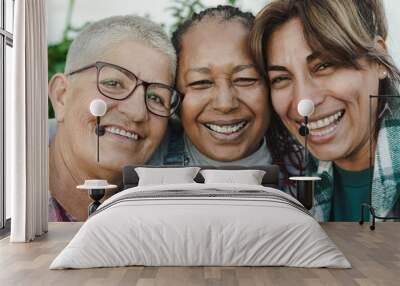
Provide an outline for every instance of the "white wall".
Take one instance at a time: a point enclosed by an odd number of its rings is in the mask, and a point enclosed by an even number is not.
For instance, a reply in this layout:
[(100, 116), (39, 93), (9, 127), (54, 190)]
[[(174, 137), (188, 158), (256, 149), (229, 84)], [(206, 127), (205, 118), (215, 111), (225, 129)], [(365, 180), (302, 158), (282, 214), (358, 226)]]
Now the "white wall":
[[(164, 23), (168, 29), (172, 23), (171, 12), (166, 9), (175, 3), (170, 0), (80, 0), (76, 0), (72, 20), (73, 26), (79, 27), (88, 21), (94, 21), (109, 16), (114, 15), (135, 14), (143, 16), (147, 15), (154, 21), (160, 23)], [(48, 37), (49, 43), (56, 43), (61, 40), (63, 31), (65, 26), (68, 3), (68, 0), (47, 0), (48, 26)], [(398, 29), (400, 26), (400, 0), (384, 0), (386, 8), (389, 25), (389, 29), (388, 46), (398, 66), (400, 66), (400, 33)], [(239, 0), (239, 6), (243, 9), (257, 13), (269, 0)], [(208, 6), (214, 6), (220, 4), (226, 4), (227, 0), (204, 0), (201, 2)]]
[(384, 0), (387, 16), (388, 20), (389, 32), (387, 43), (388, 43), (389, 50), (395, 61), (398, 67), (400, 67), (400, 33), (399, 29), (400, 27), (400, 0)]
[[(88, 21), (94, 21), (109, 16), (115, 15), (136, 14), (142, 16), (149, 16), (153, 21), (165, 24), (168, 29), (173, 22), (172, 13), (167, 7), (175, 6), (173, 0), (152, 0), (148, 1), (138, 0), (76, 0), (72, 20), (73, 26), (81, 26)], [(49, 43), (55, 43), (61, 40), (63, 30), (65, 26), (68, 3), (68, 0), (47, 0), (48, 20), (48, 33)], [(259, 9), (263, 7), (268, 0), (250, 0), (252, 1), (239, 0), (238, 3), (243, 10), (250, 11), (256, 13)], [(207, 6), (215, 6), (219, 4), (227, 4), (227, 0), (202, 0), (201, 2)]]

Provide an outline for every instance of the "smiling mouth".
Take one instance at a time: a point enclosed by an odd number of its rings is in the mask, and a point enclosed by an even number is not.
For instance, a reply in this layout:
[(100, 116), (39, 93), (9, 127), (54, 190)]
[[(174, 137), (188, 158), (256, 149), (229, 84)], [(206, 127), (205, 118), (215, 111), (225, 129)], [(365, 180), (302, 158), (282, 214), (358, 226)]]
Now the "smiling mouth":
[(132, 140), (136, 141), (140, 139), (141, 139), (140, 135), (132, 131), (128, 131), (124, 129), (118, 128), (114, 126), (108, 126), (105, 128), (106, 132), (107, 132)]
[(345, 113), (345, 109), (339, 111), (334, 114), (318, 120), (309, 122), (308, 125), (310, 131), (310, 135), (315, 136), (325, 136), (335, 131), (339, 123), (343, 117)]
[(218, 133), (227, 135), (235, 133), (241, 130), (247, 126), (248, 122), (249, 121), (244, 120), (234, 124), (227, 124), (223, 125), (207, 123), (203, 125), (210, 130)]

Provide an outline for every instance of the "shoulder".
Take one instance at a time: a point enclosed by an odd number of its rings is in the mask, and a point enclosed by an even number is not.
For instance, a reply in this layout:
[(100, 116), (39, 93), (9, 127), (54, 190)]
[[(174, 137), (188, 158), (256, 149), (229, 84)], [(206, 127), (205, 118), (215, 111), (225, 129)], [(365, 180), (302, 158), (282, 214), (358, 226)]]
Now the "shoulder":
[(152, 165), (181, 165), (183, 161), (182, 159), (184, 155), (183, 129), (178, 119), (170, 118), (168, 125), (167, 130), (159, 146), (147, 164)]
[(168, 148), (163, 161), (165, 165), (184, 165), (185, 149), (184, 137), (184, 133), (183, 128), (179, 119), (178, 118), (174, 118), (170, 120), (168, 132), (169, 132)]

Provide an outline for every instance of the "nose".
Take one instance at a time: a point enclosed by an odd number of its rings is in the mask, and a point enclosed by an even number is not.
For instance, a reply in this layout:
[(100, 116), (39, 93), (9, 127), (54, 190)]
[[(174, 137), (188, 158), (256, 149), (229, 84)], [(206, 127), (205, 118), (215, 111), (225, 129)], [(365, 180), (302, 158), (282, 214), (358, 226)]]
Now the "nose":
[(117, 108), (118, 111), (123, 114), (130, 120), (134, 122), (143, 122), (148, 120), (149, 115), (146, 106), (144, 96), (145, 91), (143, 86), (137, 86), (133, 93), (126, 99), (119, 102)]
[(294, 104), (293, 108), (297, 109), (299, 102), (303, 99), (310, 99), (314, 103), (315, 109), (325, 101), (326, 93), (321, 85), (315, 79), (310, 76), (303, 79), (299, 80), (295, 83), (294, 92), (294, 96), (295, 100), (293, 102)]
[(219, 111), (223, 113), (228, 113), (233, 110), (239, 107), (239, 102), (237, 96), (237, 91), (231, 86), (227, 83), (222, 83), (224, 84), (217, 85), (212, 96), (212, 105), (213, 109)]

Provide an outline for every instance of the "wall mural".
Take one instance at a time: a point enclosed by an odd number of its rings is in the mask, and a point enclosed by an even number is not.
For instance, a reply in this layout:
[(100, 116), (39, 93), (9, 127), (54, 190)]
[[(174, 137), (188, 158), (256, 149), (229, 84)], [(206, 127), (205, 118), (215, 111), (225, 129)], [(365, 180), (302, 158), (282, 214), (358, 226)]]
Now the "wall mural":
[[(289, 178), (293, 176), (319, 178), (313, 183), (314, 195), (309, 197), (311, 212), (319, 221), (359, 221), (361, 204), (370, 202), (379, 216), (399, 215), (400, 169), (394, 167), (399, 162), (395, 150), (400, 122), (385, 110), (398, 110), (396, 98), (379, 98), (370, 105), (370, 95), (398, 95), (399, 71), (389, 55), (385, 42), (387, 32), (379, 5), (343, 2), (315, 8), (298, 1), (294, 10), (311, 14), (294, 13), (285, 18), (287, 0), (275, 0), (276, 10), (266, 8), (258, 12), (257, 17), (241, 7), (237, 0), (221, 1), (219, 6), (210, 7), (202, 1), (171, 1), (167, 11), (172, 19), (168, 26), (151, 20), (149, 15), (113, 15), (76, 26), (72, 24), (75, 6), (79, 1), (69, 0), (65, 26), (61, 41), (48, 47), (49, 78), (49, 134), (50, 178), (49, 221), (85, 221), (88, 216), (88, 206), (95, 200), (97, 204), (123, 189), (122, 168), (129, 165), (174, 166), (212, 166), (216, 168), (267, 166), (274, 164), (279, 166), (279, 189), (298, 198), (300, 182)], [(86, 192), (75, 187), (92, 183), (92, 200)], [(301, 100), (310, 100), (305, 113), (298, 109)], [(352, 9), (359, 11), (360, 22), (347, 12)], [(106, 189), (105, 194), (94, 191), (97, 183)], [(341, 14), (336, 17), (326, 17), (325, 10)], [(377, 19), (372, 25), (362, 25), (372, 18)], [(371, 150), (373, 165), (368, 159)], [(372, 117), (372, 134), (369, 124)]]

